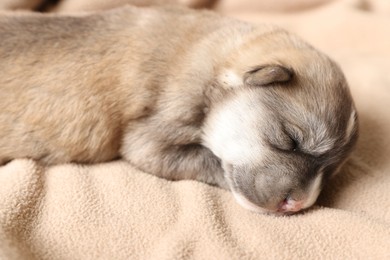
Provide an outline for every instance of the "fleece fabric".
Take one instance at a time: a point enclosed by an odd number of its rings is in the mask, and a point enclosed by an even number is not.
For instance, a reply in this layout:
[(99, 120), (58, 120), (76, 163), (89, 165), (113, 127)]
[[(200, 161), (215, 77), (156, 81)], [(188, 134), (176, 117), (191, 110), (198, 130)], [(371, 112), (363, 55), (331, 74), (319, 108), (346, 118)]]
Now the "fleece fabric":
[[(359, 114), (361, 135), (355, 152), (341, 171), (324, 189), (314, 207), (304, 213), (283, 217), (256, 214), (244, 209), (236, 203), (230, 192), (193, 181), (168, 181), (137, 170), (123, 160), (87, 166), (72, 164), (44, 167), (31, 160), (23, 159), (15, 160), (0, 168), (0, 259), (235, 259), (390, 259), (390, 35), (390, 6), (387, 1), (331, 1), (319, 0), (311, 2), (305, 0), (291, 1), (287, 0), (265, 1), (245, 0), (241, 1), (221, 0), (214, 4), (215, 11), (253, 23), (277, 23), (298, 34), (338, 62), (346, 74)], [(83, 10), (81, 2), (93, 7), (94, 0), (78, 0), (77, 8)], [(75, 0), (62, 0), (57, 4), (71, 7)], [(11, 1), (0, 0), (0, 8), (6, 9), (6, 3)]]

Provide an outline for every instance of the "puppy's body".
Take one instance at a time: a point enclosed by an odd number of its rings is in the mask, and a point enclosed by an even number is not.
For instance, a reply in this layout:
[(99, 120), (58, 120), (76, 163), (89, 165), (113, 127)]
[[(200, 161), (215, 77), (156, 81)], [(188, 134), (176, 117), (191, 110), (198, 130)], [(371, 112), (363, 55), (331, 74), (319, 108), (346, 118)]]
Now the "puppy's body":
[[(195, 179), (233, 190), (242, 204), (260, 206), (270, 211), (295, 211), (311, 205), (317, 197), (321, 184), (313, 191), (315, 177), (327, 167), (336, 168), (346, 157), (356, 139), (356, 124), (353, 106), (344, 78), (338, 68), (327, 58), (302, 41), (282, 30), (269, 26), (257, 28), (207, 12), (195, 12), (182, 9), (141, 9), (128, 7), (105, 13), (72, 17), (25, 15), (14, 17), (1, 16), (0, 24), (0, 164), (15, 158), (28, 157), (49, 164), (73, 162), (86, 163), (101, 162), (123, 157), (142, 170), (170, 179)], [(291, 155), (288, 138), (281, 128), (296, 128), (296, 138), (306, 139), (301, 155)], [(307, 203), (287, 210), (286, 198)], [(311, 154), (319, 158), (329, 153), (321, 162), (307, 156)], [(270, 174), (269, 169), (277, 165), (281, 168)], [(260, 181), (257, 176), (262, 174), (267, 177)], [(285, 177), (290, 170), (291, 176)]]

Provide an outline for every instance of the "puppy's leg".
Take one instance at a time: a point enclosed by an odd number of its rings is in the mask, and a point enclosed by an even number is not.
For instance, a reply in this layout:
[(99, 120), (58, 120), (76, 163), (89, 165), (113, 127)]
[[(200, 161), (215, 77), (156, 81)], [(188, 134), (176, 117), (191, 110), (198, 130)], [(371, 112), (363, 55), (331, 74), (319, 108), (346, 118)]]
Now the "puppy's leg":
[[(219, 186), (226, 188), (227, 187), (223, 178), (223, 171), (220, 164), (220, 160), (208, 149), (199, 144), (187, 144), (189, 145), (168, 146), (163, 148), (158, 159), (154, 162), (157, 162), (163, 176), (169, 179), (192, 179)], [(163, 175), (167, 173), (167, 177)]]
[(138, 168), (144, 171), (164, 178), (173, 180), (190, 179), (201, 181), (213, 185), (228, 189), (228, 186), (224, 178), (224, 172), (221, 166), (220, 161), (209, 149), (196, 142), (190, 142), (196, 135), (191, 127), (182, 127), (174, 128), (174, 133), (169, 133), (170, 131), (164, 127), (158, 127), (153, 130), (148, 123), (136, 127), (125, 136), (121, 152), (122, 156)]

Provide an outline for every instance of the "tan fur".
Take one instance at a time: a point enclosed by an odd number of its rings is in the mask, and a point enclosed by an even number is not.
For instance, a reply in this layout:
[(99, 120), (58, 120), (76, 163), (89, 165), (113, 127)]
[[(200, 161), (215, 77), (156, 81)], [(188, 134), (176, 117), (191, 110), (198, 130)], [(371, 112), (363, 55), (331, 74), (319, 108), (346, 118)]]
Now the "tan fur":
[[(142, 170), (170, 179), (195, 179), (226, 188), (236, 189), (226, 165), (236, 163), (228, 161), (209, 137), (223, 132), (214, 132), (222, 113), (217, 112), (243, 93), (245, 100), (264, 99), (263, 105), (274, 98), (275, 109), (286, 104), (290, 119), (299, 121), (302, 116), (310, 123), (305, 131), (312, 132), (309, 142), (302, 145), (302, 151), (309, 151), (321, 143), (342, 137), (353, 106), (345, 81), (338, 67), (326, 57), (295, 36), (273, 26), (258, 27), (219, 16), (207, 11), (197, 12), (185, 9), (169, 8), (143, 9), (128, 7), (100, 14), (72, 16), (21, 15), (17, 17), (0, 16), (0, 163), (16, 158), (27, 157), (49, 164), (73, 162), (84, 163), (101, 162), (123, 157)], [(288, 195), (285, 190), (297, 189), (297, 199), (303, 200), (311, 179), (304, 183), (298, 180), (285, 179), (281, 182), (291, 188), (277, 187), (269, 192), (276, 199), (256, 202), (247, 192), (248, 186), (237, 190), (256, 204), (273, 210)], [(257, 165), (258, 159), (254, 152), (264, 150), (263, 134), (268, 131), (253, 123), (270, 117), (265, 114), (250, 116), (253, 107), (243, 111), (251, 127), (239, 131), (246, 139), (255, 141), (249, 150), (255, 155), (251, 164)], [(330, 117), (337, 113), (340, 131), (332, 133)], [(351, 147), (356, 132), (349, 126), (351, 137)], [(341, 102), (345, 103), (345, 113), (340, 113)], [(234, 118), (233, 127), (240, 127), (240, 123)], [(284, 136), (275, 135), (276, 140), (283, 140)], [(326, 99), (336, 104), (328, 107)], [(231, 146), (223, 148), (235, 152)], [(342, 148), (346, 155), (351, 150)], [(247, 104), (237, 104), (244, 109)], [(291, 163), (298, 159), (288, 158)], [(226, 71), (233, 74), (223, 76)], [(291, 88), (283, 86), (285, 81)], [(246, 179), (247, 173), (240, 172)], [(275, 161), (282, 160), (275, 155)], [(325, 132), (317, 135), (317, 130)]]
[(72, 12), (89, 11), (93, 11), (106, 10), (115, 8), (129, 4), (140, 7), (145, 6), (168, 5), (181, 5), (194, 8), (203, 8), (212, 6), (216, 0), (109, 0), (111, 1), (103, 0), (94, 0), (93, 3), (87, 1), (73, 0), (68, 0), (66, 1), (61, 1), (56, 5), (52, 11), (64, 13)]
[(41, 3), (42, 5), (43, 0), (1, 0), (0, 3), (0, 10), (31, 10), (37, 8)]

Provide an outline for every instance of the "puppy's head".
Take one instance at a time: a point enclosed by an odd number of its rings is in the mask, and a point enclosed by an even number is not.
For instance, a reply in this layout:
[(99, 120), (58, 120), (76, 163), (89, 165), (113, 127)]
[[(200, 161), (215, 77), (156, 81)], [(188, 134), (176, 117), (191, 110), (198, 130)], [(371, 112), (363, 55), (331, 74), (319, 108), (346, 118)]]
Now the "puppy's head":
[(346, 81), (339, 67), (327, 57), (294, 37), (283, 32), (278, 34), (258, 37), (243, 45), (222, 68), (217, 75), (219, 85), (225, 90), (225, 94), (211, 108), (204, 127), (204, 144), (220, 158), (225, 172), (225, 177), (234, 195), (241, 205), (254, 211), (284, 214), (298, 211), (311, 206), (316, 200), (322, 187), (329, 177), (337, 171), (348, 156), (356, 142), (358, 133), (357, 124), (357, 116)]

